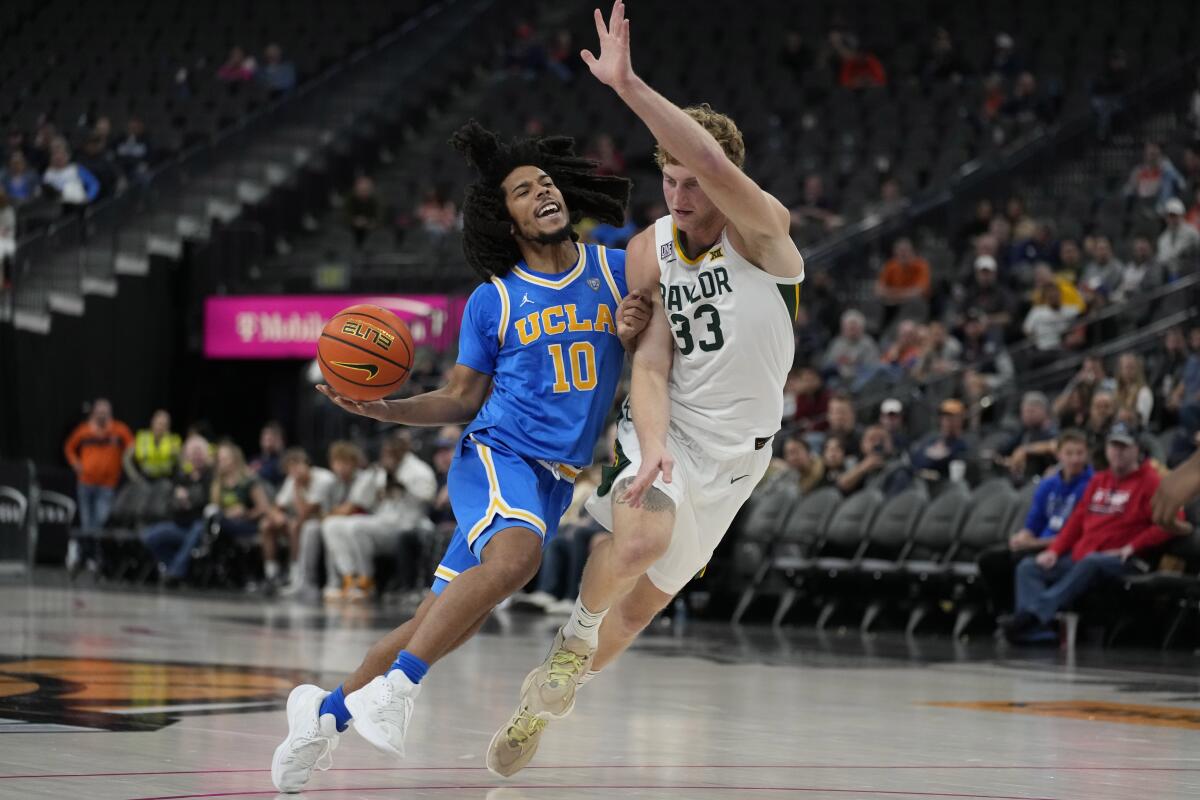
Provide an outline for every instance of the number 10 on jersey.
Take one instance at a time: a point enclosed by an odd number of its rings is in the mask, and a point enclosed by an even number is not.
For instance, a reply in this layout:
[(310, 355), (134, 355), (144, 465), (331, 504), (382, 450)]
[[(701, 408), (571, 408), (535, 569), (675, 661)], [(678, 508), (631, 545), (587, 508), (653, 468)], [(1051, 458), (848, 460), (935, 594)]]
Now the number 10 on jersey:
[[(590, 342), (577, 342), (570, 345), (566, 359), (564, 358), (563, 345), (559, 344), (548, 345), (548, 349), (553, 363), (555, 380), (552, 388), (555, 393), (569, 392), (572, 388), (578, 391), (592, 391), (597, 384), (594, 349)], [(570, 382), (568, 382), (568, 364), (570, 373)]]

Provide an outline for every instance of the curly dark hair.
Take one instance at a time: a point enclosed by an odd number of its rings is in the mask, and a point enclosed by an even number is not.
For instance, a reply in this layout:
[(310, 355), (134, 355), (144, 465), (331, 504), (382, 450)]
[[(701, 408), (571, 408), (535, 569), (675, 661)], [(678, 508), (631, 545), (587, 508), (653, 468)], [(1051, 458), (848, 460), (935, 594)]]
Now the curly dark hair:
[(616, 226), (623, 225), (632, 182), (625, 178), (596, 174), (596, 162), (574, 154), (574, 139), (562, 136), (532, 137), (505, 141), (472, 119), (452, 136), (450, 143), (463, 154), (478, 174), (478, 179), (467, 187), (462, 207), (463, 221), (463, 249), (467, 262), (486, 281), (507, 274), (522, 257), (512, 232), (513, 221), (507, 209), (500, 183), (518, 166), (535, 166), (547, 172), (561, 192), (573, 225), (585, 216)]

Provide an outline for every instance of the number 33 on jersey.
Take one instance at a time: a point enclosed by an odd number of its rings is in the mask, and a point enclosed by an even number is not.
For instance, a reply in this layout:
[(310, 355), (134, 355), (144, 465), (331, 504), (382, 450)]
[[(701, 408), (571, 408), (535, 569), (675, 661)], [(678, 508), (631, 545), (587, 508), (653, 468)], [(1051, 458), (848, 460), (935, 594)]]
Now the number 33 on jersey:
[(458, 363), (494, 377), (492, 393), (468, 430), (482, 440), (501, 443), (526, 456), (582, 467), (591, 462), (592, 448), (602, 429), (622, 372), (625, 353), (616, 332), (616, 311), (627, 290), (624, 252), (593, 245), (578, 245), (579, 260), (572, 269), (557, 275), (536, 272), (520, 261), (509, 273), (477, 288), (468, 301), (463, 322)]
[(717, 457), (742, 455), (756, 438), (770, 436), (778, 430), (782, 411), (782, 386), (794, 358), (793, 326), (799, 303), (799, 279), (776, 278), (749, 262), (732, 247), (725, 232), (713, 246), (693, 260), (686, 257), (670, 215), (655, 222), (655, 240), (663, 305), (671, 327), (676, 347), (669, 380), (672, 423), (690, 433)]

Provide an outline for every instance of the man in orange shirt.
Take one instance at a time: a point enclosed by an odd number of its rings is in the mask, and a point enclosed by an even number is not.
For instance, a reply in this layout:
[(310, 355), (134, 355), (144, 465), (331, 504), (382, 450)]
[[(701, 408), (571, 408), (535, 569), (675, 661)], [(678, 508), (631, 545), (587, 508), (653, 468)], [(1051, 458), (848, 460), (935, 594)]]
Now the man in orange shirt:
[(78, 476), (78, 501), (81, 527), (85, 530), (95, 530), (103, 527), (110, 513), (114, 495), (122, 473), (122, 459), (126, 449), (133, 444), (134, 438), (128, 426), (113, 418), (111, 404), (107, 399), (98, 398), (94, 402), (88, 419), (77, 426), (68, 439), (64, 447), (66, 458)]
[(929, 299), (931, 284), (931, 275), (929, 263), (916, 254), (910, 238), (902, 237), (893, 244), (893, 257), (886, 262), (879, 276), (876, 287), (876, 294), (884, 306), (883, 328), (888, 327), (901, 306), (916, 300)]

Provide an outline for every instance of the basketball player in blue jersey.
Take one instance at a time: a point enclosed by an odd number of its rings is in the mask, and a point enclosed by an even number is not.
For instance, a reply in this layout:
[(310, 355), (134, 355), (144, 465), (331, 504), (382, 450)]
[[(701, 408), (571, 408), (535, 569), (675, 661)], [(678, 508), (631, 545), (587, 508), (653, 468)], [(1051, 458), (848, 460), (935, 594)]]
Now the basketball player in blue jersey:
[(355, 672), (331, 693), (310, 684), (294, 688), (287, 702), (289, 733), (274, 755), (271, 778), (281, 792), (300, 792), (315, 768), (328, 769), (331, 752), (351, 721), (366, 740), (384, 752), (399, 756), (423, 676), (432, 664), (472, 637), (498, 603), (524, 586), (538, 570), (541, 554), (571, 499), (575, 474), (589, 464), (621, 376), (625, 342), (631, 342), (650, 319), (647, 295), (629, 295), (625, 281), (624, 252), (575, 242), (571, 223), (585, 215), (612, 224), (622, 224), (630, 188), (626, 179), (596, 174), (594, 163), (574, 155), (572, 140), (558, 136), (504, 142), (472, 121), (451, 140), (479, 173), (463, 204), (465, 257), (485, 281), (470, 295), (461, 328), (458, 360), (444, 388), (403, 400), (355, 402), (324, 387), (317, 387), (345, 410), (386, 422), (433, 426), (469, 422), (447, 479), (458, 528), (436, 572), (432, 590), (413, 617), (373, 646)]
[(568, 716), (574, 706), (577, 688), (620, 655), (651, 620), (703, 567), (767, 468), (783, 411), (783, 387), (794, 358), (794, 322), (804, 270), (803, 258), (790, 236), (788, 210), (742, 171), (745, 145), (734, 121), (706, 105), (681, 109), (652, 89), (633, 72), (623, 1), (616, 0), (608, 23), (595, 11), (600, 57), (586, 51), (581, 56), (596, 79), (613, 89), (654, 135), (668, 214), (629, 241), (628, 284), (653, 292), (655, 312), (636, 344), (629, 400), (617, 429), (616, 462), (586, 506), (600, 523), (614, 532), (589, 554), (573, 614), (558, 634), (546, 660), (526, 676), (516, 712), (492, 739), (486, 766), (505, 777), (525, 768), (535, 754), (548, 722)]

